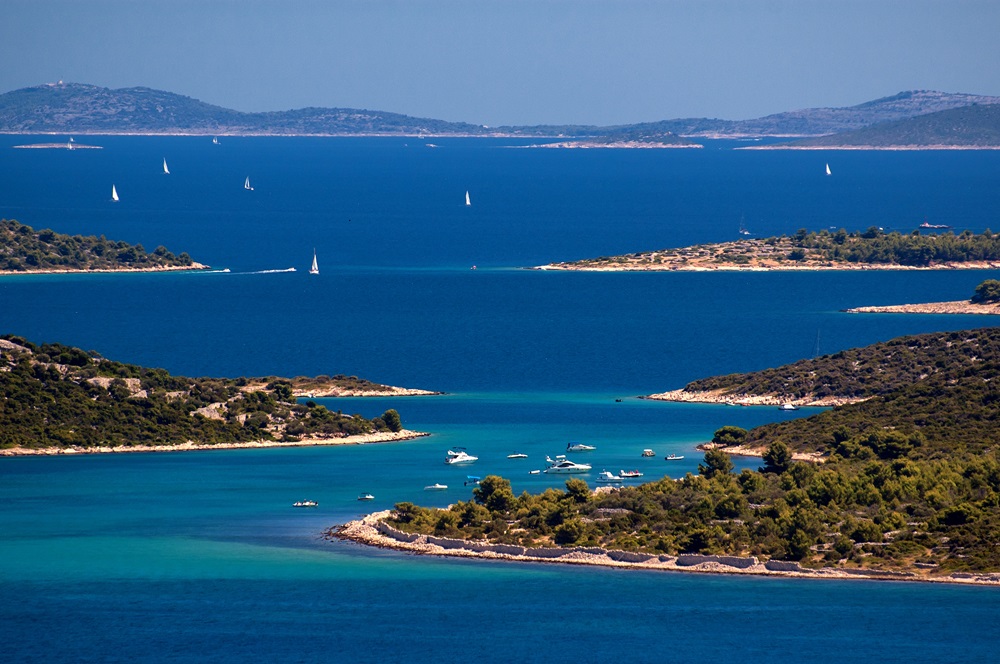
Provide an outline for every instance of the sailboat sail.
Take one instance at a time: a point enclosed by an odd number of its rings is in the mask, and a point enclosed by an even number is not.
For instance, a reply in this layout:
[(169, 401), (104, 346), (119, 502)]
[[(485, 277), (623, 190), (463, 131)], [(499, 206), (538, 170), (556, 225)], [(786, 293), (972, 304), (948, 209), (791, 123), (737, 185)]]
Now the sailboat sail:
[(113, 183), (112, 190), (112, 199), (113, 201), (117, 202), (119, 201), (119, 197), (117, 193), (115, 185)]
[(314, 254), (311, 267), (308, 274), (319, 274), (316, 252), (314, 248)]
[(468, 191), (466, 191), (465, 196), (465, 205), (467, 206), (471, 206), (471, 202), (470, 195)]
[(163, 160), (163, 168), (164, 174), (170, 174), (165, 157)]
[(831, 170), (829, 165), (827, 162), (825, 170), (827, 175), (831, 175)]
[(212, 140), (213, 144), (218, 145), (219, 143), (218, 138), (214, 136)]
[(245, 181), (244, 188), (247, 190), (252, 191), (253, 189), (254, 188), (250, 185), (250, 181), (248, 176)]

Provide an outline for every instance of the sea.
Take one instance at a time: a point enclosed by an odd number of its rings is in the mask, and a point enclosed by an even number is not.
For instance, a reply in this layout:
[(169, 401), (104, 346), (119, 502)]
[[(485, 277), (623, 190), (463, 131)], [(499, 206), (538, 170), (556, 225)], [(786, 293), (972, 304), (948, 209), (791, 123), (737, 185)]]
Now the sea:
[[(710, 375), (757, 370), (904, 335), (996, 325), (988, 316), (846, 314), (848, 307), (963, 299), (995, 271), (572, 273), (524, 269), (546, 263), (738, 239), (741, 224), (757, 237), (825, 229), (914, 231), (924, 220), (962, 230), (1000, 229), (1000, 152), (749, 151), (760, 142), (709, 141), (703, 149), (537, 149), (517, 139), (219, 137), (74, 137), (101, 150), (11, 149), (70, 137), (0, 136), (0, 216), (33, 226), (186, 252), (212, 269), (195, 273), (0, 276), (0, 332), (93, 350), (105, 357), (197, 377), (354, 375), (382, 383), (445, 392), (444, 396), (317, 400), (332, 409), (371, 417), (395, 407), (406, 427), (432, 435), (407, 442), (338, 447), (0, 458), (0, 659), (11, 662), (362, 662), (573, 661), (836, 662), (863, 659), (884, 662), (994, 661), (1000, 642), (1000, 589), (943, 584), (762, 578), (444, 559), (369, 548), (322, 537), (332, 526), (403, 501), (440, 506), (471, 498), (469, 475), (501, 474), (518, 493), (561, 486), (565, 478), (529, 474), (573, 440), (596, 446), (584, 458), (598, 470), (639, 469), (646, 480), (698, 471), (697, 446), (722, 425), (754, 426), (816, 412), (656, 402), (637, 398)], [(464, 469), (444, 465), (445, 451), (459, 445), (480, 459)], [(319, 502), (312, 510), (291, 507), (299, 499)], [(307, 274), (315, 250), (321, 274)], [(738, 468), (756, 468), (759, 460), (738, 459)]]

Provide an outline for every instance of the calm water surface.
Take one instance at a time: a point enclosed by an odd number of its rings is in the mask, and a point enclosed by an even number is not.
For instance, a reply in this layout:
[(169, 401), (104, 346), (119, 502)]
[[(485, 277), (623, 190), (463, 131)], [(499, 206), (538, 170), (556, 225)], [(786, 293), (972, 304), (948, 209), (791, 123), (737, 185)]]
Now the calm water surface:
[[(757, 236), (839, 226), (854, 230), (874, 225), (909, 231), (924, 219), (979, 231), (993, 224), (1000, 201), (1000, 155), (992, 153), (773, 153), (733, 150), (730, 142), (681, 151), (537, 151), (501, 141), (384, 139), (232, 139), (76, 137), (106, 146), (102, 151), (11, 150), (29, 139), (0, 137), (0, 216), (62, 232), (93, 234), (182, 251), (229, 273), (7, 277), (0, 279), (2, 331), (94, 349), (108, 357), (195, 376), (356, 374), (374, 381), (447, 391), (441, 398), (323, 400), (331, 408), (372, 416), (397, 407), (406, 425), (434, 436), (397, 445), (0, 460), (0, 651), (8, 661), (363, 661), (568, 660), (835, 661), (865, 657), (891, 662), (989, 661), (1000, 642), (995, 619), (1000, 597), (995, 589), (865, 582), (808, 582), (436, 560), (324, 541), (326, 527), (402, 500), (443, 505), (469, 496), (465, 474), (502, 473), (519, 492), (560, 485), (560, 480), (527, 474), (573, 439), (595, 444), (594, 469), (641, 468), (649, 478), (697, 471), (696, 445), (724, 423), (751, 426), (806, 412), (654, 403), (633, 398), (712, 374), (754, 370), (901, 335), (995, 324), (976, 317), (846, 315), (849, 306), (965, 298), (989, 272), (790, 274), (559, 274), (515, 269), (547, 262), (736, 238), (741, 216)], [(469, 470), (444, 466), (444, 449), (464, 444), (481, 460)], [(304, 273), (316, 248), (322, 275)], [(316, 510), (293, 510), (292, 501), (319, 500)], [(434, 481), (450, 485), (442, 495), (422, 492)], [(686, 455), (675, 465), (661, 461), (666, 452)], [(530, 454), (524, 462), (505, 459), (514, 450)], [(372, 505), (354, 500), (365, 491), (377, 496)], [(652, 461), (638, 457), (645, 446), (659, 453)], [(109, 203), (111, 183), (123, 200)]]

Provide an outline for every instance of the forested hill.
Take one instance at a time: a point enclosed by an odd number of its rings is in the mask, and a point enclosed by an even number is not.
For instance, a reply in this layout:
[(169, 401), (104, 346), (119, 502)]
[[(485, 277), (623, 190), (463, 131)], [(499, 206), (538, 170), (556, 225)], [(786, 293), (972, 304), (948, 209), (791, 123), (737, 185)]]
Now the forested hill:
[(1000, 104), (977, 104), (889, 122), (885, 122), (849, 132), (798, 141), (788, 144), (789, 147), (876, 147), (881, 148), (942, 146), (947, 147), (982, 148), (1000, 147)]
[(856, 400), (887, 394), (906, 387), (933, 379), (945, 382), (971, 376), (986, 380), (1000, 373), (1000, 328), (985, 328), (959, 332), (934, 333), (902, 337), (865, 347), (846, 350), (812, 359), (802, 360), (785, 366), (748, 373), (732, 374), (693, 381), (684, 387), (685, 391), (697, 392), (704, 391), (717, 392), (721, 395), (769, 395), (788, 401), (809, 401), (833, 398)]
[[(401, 427), (397, 411), (389, 411), (373, 420), (334, 412), (314, 403), (298, 404), (293, 395), (293, 381), (273, 377), (264, 382), (241, 379), (188, 378), (170, 375), (167, 371), (111, 361), (91, 352), (58, 344), (34, 344), (16, 336), (0, 336), (0, 389), (5, 397), (0, 402), (0, 448), (75, 448), (83, 451), (100, 447), (235, 443), (273, 440), (293, 442), (306, 438), (333, 438), (377, 431), (398, 431)], [(355, 384), (357, 379), (342, 379)]]
[(489, 127), (479, 124), (415, 117), (383, 111), (347, 108), (313, 108), (255, 113), (243, 112), (209, 104), (186, 96), (143, 87), (111, 89), (91, 85), (61, 82), (20, 89), (0, 94), (0, 133), (124, 134), (135, 133), (169, 134), (302, 135), (420, 135), (559, 137), (606, 137), (613, 141), (652, 142), (634, 137), (654, 137), (653, 142), (670, 142), (670, 136), (715, 137), (817, 136), (854, 130), (881, 122), (892, 121), (958, 107), (999, 103), (1000, 97), (931, 91), (910, 91), (848, 107), (800, 109), (747, 120), (696, 118), (663, 120), (634, 124), (608, 126), (557, 124)]
[(48, 229), (37, 230), (13, 220), (0, 219), (0, 271), (19, 272), (62, 270), (82, 271), (136, 269), (150, 270), (206, 267), (193, 261), (186, 252), (176, 255), (160, 245), (150, 253), (140, 244), (132, 245), (122, 241), (114, 241), (101, 237), (61, 234)]

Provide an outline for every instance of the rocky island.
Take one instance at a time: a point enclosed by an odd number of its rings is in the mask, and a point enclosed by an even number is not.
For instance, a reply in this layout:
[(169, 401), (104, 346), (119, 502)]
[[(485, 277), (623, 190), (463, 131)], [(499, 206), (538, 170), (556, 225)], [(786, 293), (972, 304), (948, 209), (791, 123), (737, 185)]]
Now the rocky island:
[(31, 227), (13, 220), (1, 219), (0, 224), (0, 274), (91, 272), (110, 272), (184, 270), (208, 269), (207, 265), (195, 262), (186, 252), (175, 255), (165, 247), (160, 246), (148, 253), (141, 244), (134, 245), (121, 241), (114, 241), (101, 237), (62, 234), (46, 229), (37, 231)]
[[(733, 389), (806, 398), (826, 392), (852, 401), (815, 415), (746, 430), (724, 425), (716, 431), (696, 474), (658, 479), (641, 485), (593, 490), (577, 477), (566, 482), (565, 489), (515, 496), (507, 479), (487, 475), (470, 498), (444, 509), (424, 508), (408, 502), (333, 529), (329, 536), (420, 553), (508, 560), (607, 565), (659, 570), (793, 575), (817, 578), (857, 578), (1000, 584), (1000, 470), (1000, 330), (988, 329), (906, 337), (764, 372), (707, 379), (702, 387), (715, 390)], [(762, 467), (736, 473), (728, 451), (759, 450)]]
[(373, 419), (332, 411), (312, 401), (299, 403), (296, 396), (305, 386), (319, 394), (390, 395), (428, 391), (408, 391), (346, 376), (286, 379), (273, 377), (228, 379), (175, 377), (162, 369), (147, 368), (103, 359), (99, 354), (59, 344), (34, 344), (18, 336), (0, 336), (0, 386), (5, 397), (0, 403), (0, 455), (159, 451), (274, 446), (325, 445), (401, 440), (427, 435), (404, 429), (397, 411), (391, 409)]
[(708, 244), (549, 264), (535, 267), (540, 270), (591, 271), (700, 271), (723, 270), (759, 271), (776, 270), (967, 269), (986, 269), (1000, 266), (1000, 237), (988, 231), (978, 235), (966, 231), (957, 235), (951, 232), (886, 233), (875, 226), (863, 232), (828, 231), (811, 232), (801, 228), (795, 235), (764, 238), (747, 238), (731, 242)]

